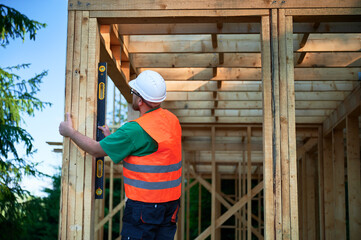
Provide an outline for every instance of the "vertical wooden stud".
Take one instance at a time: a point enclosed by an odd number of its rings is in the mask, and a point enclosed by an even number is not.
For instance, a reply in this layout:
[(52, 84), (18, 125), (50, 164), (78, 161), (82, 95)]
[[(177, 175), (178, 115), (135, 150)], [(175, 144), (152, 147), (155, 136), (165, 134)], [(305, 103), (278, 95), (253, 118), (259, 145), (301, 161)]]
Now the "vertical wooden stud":
[(212, 189), (211, 196), (211, 207), (212, 205), (211, 214), (211, 239), (214, 240), (215, 240), (216, 234), (216, 171), (215, 152), (215, 126), (212, 126), (211, 131), (211, 149), (212, 161), (211, 165), (212, 173), (212, 182), (211, 191)]
[[(110, 167), (109, 172), (110, 170), (109, 187), (109, 205), (108, 210), (109, 208), (109, 213), (111, 213), (113, 209), (113, 202), (114, 178), (114, 164), (112, 160), (110, 163)], [(113, 220), (112, 216), (109, 220), (108, 225), (108, 240), (111, 240), (112, 238)]]
[(307, 239), (316, 239), (316, 226), (315, 195), (315, 162), (313, 158), (309, 155), (307, 153), (306, 161), (307, 169), (305, 182), (307, 186), (306, 194), (307, 198), (303, 200), (306, 200), (307, 210), (307, 218), (306, 222), (307, 226), (307, 235), (303, 235)]
[(334, 129), (332, 137), (333, 157), (333, 165), (334, 173), (333, 171), (334, 189), (334, 198), (335, 204), (334, 208), (335, 218), (335, 222), (334, 235), (335, 239), (346, 239), (346, 218), (345, 195), (345, 183), (344, 160), (344, 150), (343, 133), (343, 129)]
[[(59, 239), (67, 239), (68, 213), (67, 215), (68, 206), (69, 176), (70, 140), (69, 138), (64, 138), (63, 143), (63, 154), (62, 167), (61, 190), (60, 208), (59, 215)], [(65, 112), (71, 112), (72, 92), (72, 72), (74, 43), (75, 11), (69, 11), (68, 13), (67, 46), (66, 69), (66, 77), (65, 100)]]
[(272, 140), (273, 118), (272, 120), (271, 91), (272, 86), (271, 83), (271, 62), (270, 39), (270, 29), (269, 16), (262, 16), (262, 23), (261, 38), (262, 60), (262, 85), (263, 107), (263, 136), (264, 172), (264, 194), (265, 203), (264, 201), (265, 217), (265, 231), (264, 235), (266, 240), (270, 239), (274, 239), (275, 235), (274, 225), (275, 227), (274, 211), (273, 180), (273, 152), (272, 148), (273, 144)]
[(333, 173), (332, 150), (332, 137), (324, 137), (323, 146), (323, 155), (324, 159), (323, 163), (324, 175), (324, 201), (325, 215), (324, 213), (325, 221), (325, 239), (333, 239), (334, 235), (333, 230), (334, 232), (334, 200)]
[(293, 20), (292, 16), (286, 16), (286, 58), (287, 74), (288, 108), (287, 106), (288, 114), (288, 121), (289, 159), (289, 175), (290, 183), (289, 181), (290, 209), (290, 213), (291, 239), (299, 239), (298, 224), (298, 205), (297, 178), (296, 145), (295, 104), (294, 74), (293, 49)]
[(319, 220), (319, 238), (320, 240), (324, 240), (324, 183), (324, 179), (323, 158), (323, 129), (321, 125), (318, 130), (318, 162), (317, 166), (318, 176), (318, 196), (319, 202), (318, 200), (319, 206), (319, 211), (318, 215), (319, 217), (318, 222)]
[(281, 161), (282, 183), (282, 227), (283, 235), (286, 239), (290, 238), (290, 193), (289, 184), (290, 180), (289, 176), (290, 172), (289, 164), (288, 123), (288, 108), (287, 73), (287, 64), (286, 60), (287, 58), (286, 51), (287, 47), (286, 42), (286, 27), (285, 10), (280, 8), (279, 13), (279, 39), (280, 45), (279, 49), (280, 65), (280, 79), (279, 83), (280, 107), (280, 132), (281, 144), (280, 149)]
[[(95, 127), (96, 129), (97, 100), (96, 96), (97, 90), (97, 80), (98, 66), (100, 51), (100, 37), (98, 24), (97, 19), (93, 18), (89, 18), (88, 62), (87, 70), (88, 74), (87, 82), (86, 113), (86, 135), (94, 140), (96, 134)], [(90, 154), (86, 154), (85, 161), (84, 193), (84, 239), (91, 239), (94, 234), (94, 212), (95, 214), (94, 205), (94, 182), (95, 160)]]
[(302, 239), (307, 239), (307, 234), (308, 218), (307, 213), (308, 215), (307, 206), (307, 162), (308, 155), (305, 153), (304, 152), (302, 159), (302, 203), (302, 231), (301, 236), (302, 234)]
[(252, 187), (251, 182), (252, 178), (251, 177), (252, 172), (251, 157), (251, 127), (248, 127), (247, 130), (247, 195), (248, 199), (247, 204), (247, 239), (250, 240), (252, 239), (252, 231), (251, 233), (252, 225), (252, 202), (251, 191)]
[(360, 160), (360, 151), (359, 128), (358, 116), (348, 116), (346, 119), (346, 128), (347, 150), (347, 169), (348, 191), (349, 220), (349, 224), (350, 238), (352, 240), (358, 239), (361, 235), (361, 193)]

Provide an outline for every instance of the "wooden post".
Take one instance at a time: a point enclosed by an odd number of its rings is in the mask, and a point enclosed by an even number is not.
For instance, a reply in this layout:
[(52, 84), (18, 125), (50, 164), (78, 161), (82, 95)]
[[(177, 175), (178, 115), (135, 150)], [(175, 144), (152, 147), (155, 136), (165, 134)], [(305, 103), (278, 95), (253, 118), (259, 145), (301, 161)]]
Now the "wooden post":
[(333, 239), (334, 235), (334, 200), (333, 173), (332, 150), (332, 137), (325, 136), (323, 142), (323, 155), (324, 159), (323, 163), (324, 177), (324, 204), (325, 212), (324, 216), (325, 220), (325, 239)]
[[(69, 162), (70, 154), (70, 149), (71, 147), (69, 138), (64, 138), (63, 143), (63, 151), (62, 170), (61, 189), (61, 193), (59, 217), (59, 239), (67, 239), (67, 231), (68, 215), (67, 215), (69, 187), (69, 174), (70, 160)], [(73, 61), (74, 41), (75, 11), (70, 11), (68, 12), (67, 47), (66, 72), (65, 102), (65, 112), (71, 112), (72, 92), (72, 74), (73, 70), (72, 65)]]
[[(69, 11), (68, 28), (67, 64), (66, 73), (66, 102), (65, 111), (71, 113), (74, 128), (83, 134), (92, 138), (95, 138), (96, 100), (96, 92), (97, 66), (99, 59), (99, 32), (96, 19), (89, 19), (89, 11), (79, 11), (75, 12)], [(94, 200), (93, 179), (94, 164), (92, 156), (82, 151), (71, 141), (65, 137), (64, 145), (62, 179), (61, 218), (59, 229), (59, 239), (68, 239), (72, 238), (87, 239), (94, 239)]]
[(306, 221), (307, 227), (307, 234), (303, 236), (306, 239), (316, 239), (316, 224), (315, 203), (315, 161), (309, 154), (305, 154), (307, 155), (306, 160), (306, 177), (305, 182), (307, 186), (306, 189), (306, 199), (307, 211), (307, 217)]
[(288, 114), (288, 133), (289, 173), (289, 186), (290, 203), (289, 201), (290, 213), (291, 239), (299, 239), (298, 224), (298, 204), (297, 179), (296, 138), (295, 113), (295, 100), (294, 77), (294, 71), (293, 48), (293, 20), (292, 16), (286, 16), (286, 56), (287, 76), (288, 108), (287, 106)]
[(252, 187), (251, 182), (251, 177), (252, 171), (251, 173), (252, 168), (251, 163), (251, 127), (248, 127), (247, 130), (247, 195), (248, 199), (247, 206), (247, 239), (250, 240), (252, 239), (252, 231), (251, 233), (252, 225), (252, 204), (251, 191)]
[(261, 37), (262, 59), (262, 78), (263, 116), (263, 143), (264, 165), (264, 194), (265, 203), (264, 201), (265, 217), (265, 230), (264, 235), (266, 240), (275, 238), (275, 232), (274, 228), (275, 224), (274, 213), (275, 213), (274, 206), (273, 183), (273, 152), (272, 148), (273, 144), (272, 137), (273, 122), (272, 117), (272, 108), (271, 101), (272, 103), (271, 91), (272, 87), (271, 82), (271, 62), (270, 39), (270, 25), (269, 16), (262, 16), (262, 24)]
[(324, 240), (324, 189), (324, 179), (323, 158), (323, 130), (322, 126), (319, 127), (318, 138), (318, 162), (317, 166), (318, 176), (318, 193), (319, 199), (318, 197), (319, 209), (319, 220), (318, 218), (319, 224), (319, 238), (320, 240)]
[(361, 188), (360, 181), (361, 183), (360, 170), (360, 150), (359, 129), (358, 116), (348, 116), (346, 119), (346, 128), (347, 150), (347, 169), (348, 191), (349, 218), (350, 240), (358, 239), (361, 235)]
[(211, 197), (211, 239), (214, 240), (215, 240), (216, 234), (216, 176), (215, 147), (215, 126), (212, 126), (211, 131), (211, 147), (212, 161), (211, 165), (212, 173), (212, 185), (211, 190), (212, 188)]
[(279, 59), (280, 67), (279, 71), (280, 76), (279, 85), (279, 91), (280, 119), (280, 139), (281, 143), (280, 150), (281, 165), (282, 179), (282, 226), (283, 235), (286, 239), (290, 237), (290, 208), (289, 203), (290, 199), (289, 170), (289, 158), (288, 125), (288, 110), (287, 73), (287, 62), (286, 64), (287, 55), (286, 48), (287, 50), (286, 39), (286, 27), (285, 10), (280, 8), (279, 13), (279, 41), (280, 45), (279, 50)]
[(302, 239), (307, 239), (308, 216), (307, 205), (307, 161), (308, 155), (305, 153), (304, 152), (302, 159), (302, 203)]
[(334, 235), (335, 239), (346, 239), (346, 218), (345, 195), (345, 183), (344, 160), (344, 150), (343, 133), (343, 129), (334, 129), (332, 135), (333, 161), (333, 165), (334, 173), (333, 171), (334, 189), (334, 199), (335, 203), (334, 210), (335, 222)]
[[(108, 210), (109, 208), (109, 213), (112, 212), (113, 208), (113, 200), (114, 182), (114, 164), (112, 160), (110, 163), (110, 171), (109, 188), (109, 205)], [(108, 226), (108, 240), (111, 240), (112, 238), (113, 219), (112, 217), (109, 219)]]
[[(283, 214), (282, 212), (284, 208), (283, 206), (282, 199), (283, 193), (282, 189), (281, 160), (280, 149), (281, 151), (280, 141), (282, 141), (280, 132), (280, 82), (279, 59), (279, 49), (278, 45), (279, 41), (278, 30), (278, 9), (271, 9), (271, 28), (272, 60), (271, 64), (272, 70), (272, 97), (273, 119), (273, 154), (274, 168), (275, 176), (274, 174), (275, 190), (275, 217), (276, 239), (282, 239), (283, 223), (282, 218)], [(287, 206), (284, 207), (288, 210)]]

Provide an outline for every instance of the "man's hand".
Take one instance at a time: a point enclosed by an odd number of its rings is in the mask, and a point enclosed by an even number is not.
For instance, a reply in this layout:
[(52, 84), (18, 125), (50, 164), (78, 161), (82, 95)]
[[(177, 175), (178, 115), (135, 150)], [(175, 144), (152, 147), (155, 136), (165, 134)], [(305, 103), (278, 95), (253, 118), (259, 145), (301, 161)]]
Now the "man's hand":
[(111, 134), (108, 126), (106, 125), (102, 126), (98, 126), (98, 130), (99, 128), (103, 133), (105, 137), (109, 136)]
[(66, 121), (61, 122), (59, 126), (59, 132), (62, 136), (66, 137), (70, 137), (74, 132), (75, 130), (73, 128), (72, 124), (72, 120), (70, 116), (70, 113), (66, 113)]

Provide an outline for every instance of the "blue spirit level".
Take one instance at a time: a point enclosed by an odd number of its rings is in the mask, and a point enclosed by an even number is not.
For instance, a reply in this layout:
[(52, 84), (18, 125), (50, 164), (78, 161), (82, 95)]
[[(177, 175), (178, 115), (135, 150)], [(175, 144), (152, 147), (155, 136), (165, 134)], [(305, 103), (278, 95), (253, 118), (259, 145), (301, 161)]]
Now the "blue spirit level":
[[(104, 126), (105, 124), (106, 99), (106, 86), (107, 70), (107, 66), (106, 62), (98, 63), (98, 83), (97, 106), (97, 126)], [(103, 199), (104, 195), (104, 157), (99, 157), (101, 158), (96, 158), (95, 182), (95, 199)], [(99, 141), (103, 139), (104, 135), (101, 130), (97, 128), (96, 140)]]

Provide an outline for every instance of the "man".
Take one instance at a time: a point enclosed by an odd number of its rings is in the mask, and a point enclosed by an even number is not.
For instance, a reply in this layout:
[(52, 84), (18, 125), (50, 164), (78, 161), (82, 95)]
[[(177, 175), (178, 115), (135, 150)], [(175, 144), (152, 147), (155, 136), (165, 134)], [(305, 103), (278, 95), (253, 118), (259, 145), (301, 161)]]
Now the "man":
[(153, 71), (148, 70), (143, 72), (134, 80), (129, 83), (133, 97), (132, 109), (140, 112), (140, 118), (125, 124), (114, 133), (110, 134), (108, 127), (99, 127), (104, 133), (106, 138), (99, 142), (85, 136), (73, 129), (69, 113), (67, 113), (67, 120), (59, 125), (59, 131), (62, 136), (69, 137), (82, 149), (95, 157), (109, 156), (116, 164), (123, 160), (123, 170), (125, 193), (128, 198), (125, 209), (123, 219), (122, 239), (149, 239), (166, 240), (173, 239), (176, 231), (176, 225), (181, 193), (181, 128), (177, 117), (168, 111), (160, 108), (160, 104), (166, 97), (166, 89), (165, 82), (161, 75)]

